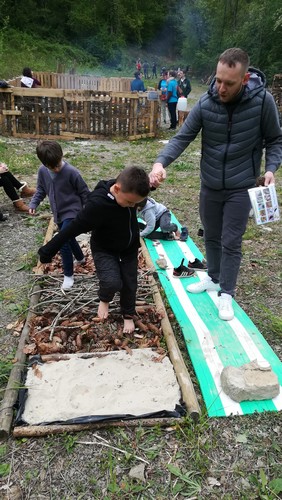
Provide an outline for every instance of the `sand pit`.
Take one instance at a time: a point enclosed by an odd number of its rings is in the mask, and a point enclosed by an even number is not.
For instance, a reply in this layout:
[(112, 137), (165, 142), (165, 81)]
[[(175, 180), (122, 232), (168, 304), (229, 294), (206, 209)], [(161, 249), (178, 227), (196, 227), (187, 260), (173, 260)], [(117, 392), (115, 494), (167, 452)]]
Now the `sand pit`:
[(28, 392), (22, 419), (30, 425), (37, 425), (41, 423), (65, 422), (71, 419), (88, 416), (132, 415), (136, 417), (147, 414), (163, 411), (174, 411), (176, 405), (180, 403), (181, 394), (173, 367), (168, 357), (162, 359), (153, 349), (136, 349), (131, 356), (125, 351), (117, 351), (106, 353), (100, 353), (88, 359), (73, 355), (72, 359), (32, 366), (28, 370), (26, 384)]

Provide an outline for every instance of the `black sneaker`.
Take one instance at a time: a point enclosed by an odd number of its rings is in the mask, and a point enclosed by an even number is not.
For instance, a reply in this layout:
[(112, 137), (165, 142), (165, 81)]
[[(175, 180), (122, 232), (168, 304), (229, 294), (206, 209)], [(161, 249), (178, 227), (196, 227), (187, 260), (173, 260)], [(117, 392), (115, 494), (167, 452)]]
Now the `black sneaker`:
[(193, 275), (194, 275), (195, 270), (193, 269), (189, 269), (187, 266), (183, 265), (184, 259), (185, 258), (183, 258), (179, 267), (173, 269), (173, 277), (178, 278), (185, 278), (190, 277)]
[(195, 258), (196, 259), (192, 262), (190, 262), (188, 263), (188, 267), (189, 269), (200, 270), (207, 270), (206, 260), (200, 261), (199, 259)]
[(188, 231), (187, 227), (182, 227), (181, 230), (180, 239), (179, 237), (180, 241), (187, 241), (188, 237)]
[(0, 213), (0, 222), (3, 222), (7, 220), (9, 218), (7, 216), (2, 213)]

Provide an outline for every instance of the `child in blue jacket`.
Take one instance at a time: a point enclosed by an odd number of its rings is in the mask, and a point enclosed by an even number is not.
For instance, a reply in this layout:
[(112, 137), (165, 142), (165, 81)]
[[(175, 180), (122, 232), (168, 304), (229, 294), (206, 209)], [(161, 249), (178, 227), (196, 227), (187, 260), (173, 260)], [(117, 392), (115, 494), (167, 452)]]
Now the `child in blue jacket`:
[[(48, 196), (54, 218), (54, 222), (58, 225), (59, 230), (66, 228), (81, 210), (88, 199), (89, 191), (88, 187), (78, 170), (67, 162), (63, 160), (63, 152), (61, 147), (56, 141), (43, 141), (36, 147), (36, 154), (43, 164), (39, 167), (36, 191), (31, 200), (29, 206), (29, 213), (34, 215), (38, 205)], [(73, 255), (78, 263), (85, 264), (85, 259), (79, 244), (75, 238), (71, 238), (61, 247), (60, 251), (62, 259), (64, 274), (64, 280), (62, 286), (62, 290), (68, 290), (72, 287), (74, 282), (73, 269)]]

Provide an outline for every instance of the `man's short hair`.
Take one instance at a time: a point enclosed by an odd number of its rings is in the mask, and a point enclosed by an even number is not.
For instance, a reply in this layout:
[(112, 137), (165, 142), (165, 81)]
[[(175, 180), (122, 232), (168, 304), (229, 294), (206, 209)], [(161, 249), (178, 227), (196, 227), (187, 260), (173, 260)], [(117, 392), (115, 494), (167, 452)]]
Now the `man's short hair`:
[(230, 67), (235, 67), (237, 63), (241, 64), (244, 71), (244, 73), (246, 73), (250, 64), (250, 59), (248, 53), (243, 50), (239, 48), (234, 47), (232, 48), (226, 49), (219, 57), (218, 62), (220, 62), (229, 66)]
[(150, 183), (148, 174), (146, 173), (144, 169), (136, 166), (128, 167), (121, 171), (116, 180), (116, 183), (119, 183), (121, 187), (121, 191), (124, 193), (133, 193), (138, 195), (144, 197), (148, 195), (150, 190)]
[(140, 72), (138, 71), (134, 73), (135, 78), (139, 78), (140, 76)]

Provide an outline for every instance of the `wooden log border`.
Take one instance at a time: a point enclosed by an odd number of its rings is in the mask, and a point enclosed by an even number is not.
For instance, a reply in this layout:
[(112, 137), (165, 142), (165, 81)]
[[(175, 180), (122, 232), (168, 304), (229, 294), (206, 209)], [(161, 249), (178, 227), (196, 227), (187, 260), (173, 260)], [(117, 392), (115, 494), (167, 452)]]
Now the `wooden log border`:
[[(161, 323), (170, 358), (173, 365), (182, 394), (182, 398), (186, 406), (188, 413), (194, 421), (198, 420), (201, 411), (191, 379), (176, 340), (159, 291), (155, 279), (151, 276), (149, 277), (152, 288), (152, 293), (157, 309), (162, 309), (164, 313)], [(170, 426), (183, 421), (183, 417), (177, 419), (171, 418), (155, 418), (97, 422), (81, 424), (63, 424), (36, 426), (18, 426), (13, 429), (13, 435), (15, 438), (26, 437), (40, 437), (67, 432), (77, 432), (85, 430), (98, 429), (109, 427), (135, 427), (140, 425), (149, 427), (157, 425)], [(11, 430), (14, 413), (14, 405), (17, 398), (23, 369), (26, 362), (26, 355), (22, 352), (29, 335), (29, 322), (33, 314), (29, 312), (27, 316), (23, 330), (20, 337), (15, 357), (16, 361), (11, 371), (0, 410), (0, 439), (8, 439)], [(37, 284), (35, 288), (36, 293), (31, 294), (30, 307), (31, 311), (39, 301), (41, 289)], [(51, 217), (45, 236), (44, 243), (47, 243), (52, 237), (55, 225)], [(141, 241), (142, 252), (147, 265), (151, 268), (153, 264), (144, 242)], [(42, 266), (39, 262), (34, 270), (39, 275), (42, 271)], [(69, 355), (60, 355), (56, 356), (52, 355), (52, 359), (56, 360), (63, 359)], [(46, 360), (49, 356), (45, 356)]]

